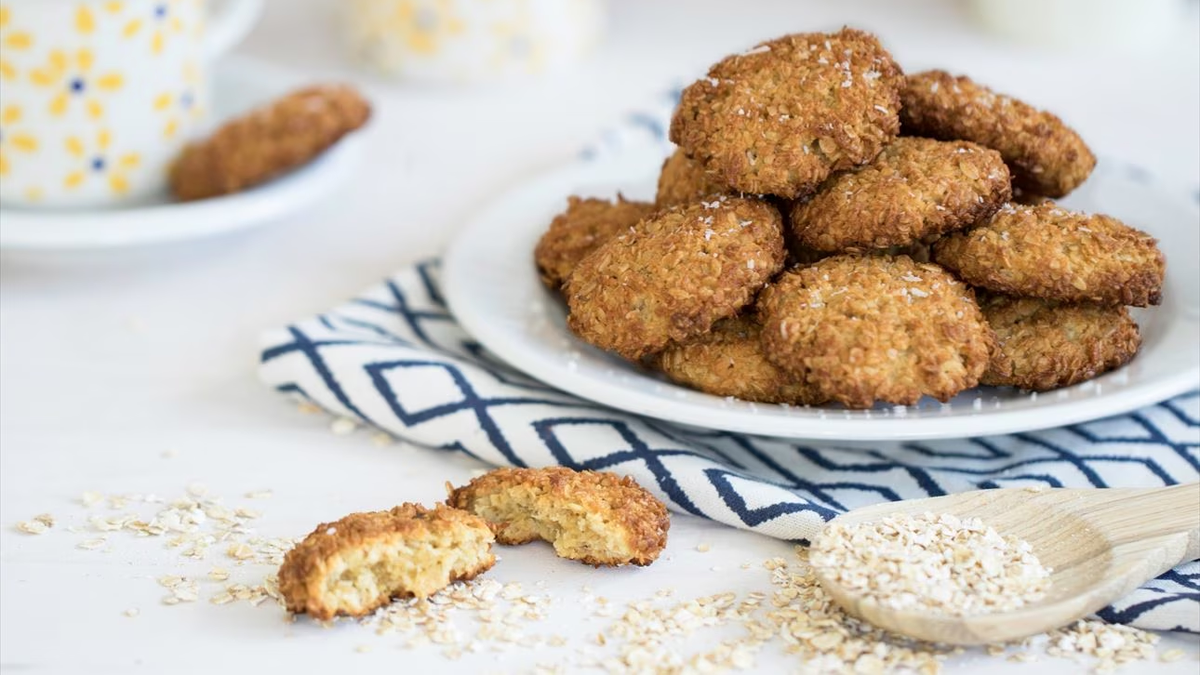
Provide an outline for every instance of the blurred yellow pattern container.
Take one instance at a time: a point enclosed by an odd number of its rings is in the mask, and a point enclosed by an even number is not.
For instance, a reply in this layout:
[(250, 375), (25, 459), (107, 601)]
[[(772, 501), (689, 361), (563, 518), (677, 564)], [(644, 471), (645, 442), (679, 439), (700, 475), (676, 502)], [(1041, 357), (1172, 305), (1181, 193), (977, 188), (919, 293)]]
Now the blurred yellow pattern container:
[(604, 21), (604, 0), (351, 0), (345, 3), (347, 36), (357, 58), (369, 68), (402, 80), (433, 83), (467, 83), (500, 80), (561, 70), (591, 51), (602, 33)]

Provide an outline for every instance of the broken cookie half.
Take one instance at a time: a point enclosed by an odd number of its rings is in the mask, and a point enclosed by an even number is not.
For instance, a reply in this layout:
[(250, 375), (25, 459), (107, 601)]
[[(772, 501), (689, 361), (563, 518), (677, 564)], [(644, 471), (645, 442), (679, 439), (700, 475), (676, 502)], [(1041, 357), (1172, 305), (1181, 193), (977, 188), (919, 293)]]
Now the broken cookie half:
[(493, 526), (498, 543), (521, 544), (540, 539), (549, 542), (559, 556), (597, 566), (648, 565), (658, 558), (666, 543), (669, 519), (665, 505), (630, 478), (606, 472), (576, 471), (562, 466), (541, 469), (509, 468), (496, 469), (449, 493), (448, 504), (480, 516)]
[(327, 620), (339, 615), (362, 617), (397, 597), (428, 597), (455, 581), (471, 579), (491, 568), (496, 560), (490, 549), (495, 538), (488, 524), (478, 516), (442, 505), (429, 509), (417, 504), (406, 503), (387, 511), (354, 513), (335, 522), (322, 524), (286, 555), (278, 575), (280, 589), (289, 611), (308, 614), (319, 620)]

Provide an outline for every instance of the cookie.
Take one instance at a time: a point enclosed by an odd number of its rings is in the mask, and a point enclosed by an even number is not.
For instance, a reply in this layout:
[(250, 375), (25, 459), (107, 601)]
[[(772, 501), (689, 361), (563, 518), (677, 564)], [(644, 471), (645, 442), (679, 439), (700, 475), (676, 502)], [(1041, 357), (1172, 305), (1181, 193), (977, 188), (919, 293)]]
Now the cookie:
[(1035, 297), (1066, 302), (1094, 302), (1103, 304), (1143, 306), (1160, 304), (1165, 271), (1165, 260), (1154, 238), (1107, 215), (1089, 215), (1064, 209), (1051, 201), (1033, 206), (1008, 204), (978, 227), (941, 238), (934, 246), (934, 259), (972, 285), (1007, 295)]
[(1073, 190), (1089, 176), (1096, 163), (1095, 156), (1077, 133), (1056, 116), (1008, 96), (996, 93), (964, 76), (955, 77), (940, 69), (910, 75), (902, 94), (901, 116), (903, 133), (945, 140), (961, 140), (970, 141), (999, 151), (1013, 173), (1013, 186), (1030, 193), (1056, 198), (1064, 196)]
[(327, 85), (306, 88), (289, 94), (268, 105), (225, 123), (209, 138), (188, 145), (169, 171), (170, 190), (178, 200), (187, 201), (208, 198), (237, 192), (264, 182), (307, 163), (349, 133), (362, 127), (370, 116), (370, 104), (352, 87), (341, 85)]
[(1139, 328), (1125, 307), (1085, 303), (1071, 304), (1033, 298), (1020, 298), (992, 295), (979, 299), (985, 318), (995, 333), (1002, 357), (999, 368), (993, 363), (981, 378), (981, 384), (1014, 387), (1034, 391), (1046, 391), (1079, 383), (1124, 365), (1137, 354), (1141, 343)]
[(758, 301), (764, 351), (767, 357), (784, 371), (811, 384), (822, 396), (851, 408), (867, 408), (878, 402), (911, 405), (927, 394), (944, 402), (962, 390), (975, 386), (988, 364), (995, 337), (984, 321), (971, 290), (937, 265), (916, 263), (907, 257), (840, 255), (821, 260), (814, 265), (788, 271), (764, 290)]
[(638, 222), (655, 211), (654, 204), (624, 200), (619, 194), (616, 202), (601, 199), (572, 196), (568, 198), (568, 209), (553, 219), (548, 230), (539, 240), (534, 253), (535, 261), (541, 278), (547, 287), (557, 290), (568, 277), (580, 260), (610, 238), (628, 230)]
[(550, 467), (538, 469), (520, 468), (496, 469), (451, 492), (447, 503), (483, 517), (493, 526), (498, 543), (514, 545), (539, 540), (548, 541), (559, 556), (596, 566), (648, 565), (655, 561), (666, 545), (669, 517), (664, 505), (632, 479), (607, 472), (577, 471), (564, 467)]
[(995, 212), (1011, 197), (1009, 172), (998, 152), (967, 142), (943, 142), (925, 138), (905, 137), (896, 140), (868, 165), (831, 177), (812, 199), (796, 204), (790, 211), (790, 230), (803, 245), (824, 252), (856, 251), (908, 245), (971, 225)]
[(388, 603), (392, 598), (412, 596), (426, 598), (457, 580), (469, 580), (491, 568), (495, 561), (491, 546), (495, 538), (487, 523), (476, 515), (441, 505), (431, 509), (407, 503), (387, 511), (354, 513), (334, 522), (321, 524), (300, 543), (286, 554), (278, 575), (280, 591), (290, 612), (308, 614), (319, 620), (327, 620), (339, 615), (361, 617)]
[(616, 236), (580, 262), (563, 287), (569, 309), (567, 326), (585, 342), (635, 361), (664, 348), (671, 342), (682, 342), (709, 331), (716, 320), (731, 317), (752, 301), (759, 289), (782, 267), (785, 258), (781, 216), (774, 206), (759, 200), (720, 196), (690, 206), (665, 210), (640, 222), (633, 231)]
[(872, 161), (899, 133), (900, 91), (906, 82), (901, 69), (873, 35), (846, 28), (834, 33), (800, 33), (765, 42), (741, 54), (730, 56), (711, 67), (706, 76), (686, 88), (672, 120), (669, 138), (722, 183), (741, 193), (770, 194), (793, 200), (811, 193), (832, 173)]
[(714, 176), (706, 172), (702, 165), (686, 156), (681, 149), (677, 150), (664, 161), (657, 184), (656, 205), (662, 208), (693, 203), (712, 195), (730, 192), (730, 189)]
[(812, 385), (781, 370), (765, 357), (760, 337), (761, 327), (753, 314), (717, 321), (711, 332), (682, 344), (672, 344), (657, 356), (654, 365), (670, 379), (684, 386), (717, 396), (738, 398), (746, 401), (800, 405), (817, 405), (825, 402)]

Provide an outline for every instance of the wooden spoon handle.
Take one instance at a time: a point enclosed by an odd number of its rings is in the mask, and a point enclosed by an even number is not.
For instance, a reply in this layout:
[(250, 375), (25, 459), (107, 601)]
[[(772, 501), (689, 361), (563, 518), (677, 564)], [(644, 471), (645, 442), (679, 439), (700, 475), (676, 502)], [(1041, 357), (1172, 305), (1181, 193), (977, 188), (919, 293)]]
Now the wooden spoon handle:
[(1090, 498), (1077, 509), (1076, 514), (1099, 527), (1114, 546), (1169, 535), (1182, 534), (1187, 535), (1187, 544), (1179, 560), (1171, 565), (1200, 558), (1200, 483), (1189, 483), (1166, 488), (1098, 490), (1094, 492), (1095, 499)]

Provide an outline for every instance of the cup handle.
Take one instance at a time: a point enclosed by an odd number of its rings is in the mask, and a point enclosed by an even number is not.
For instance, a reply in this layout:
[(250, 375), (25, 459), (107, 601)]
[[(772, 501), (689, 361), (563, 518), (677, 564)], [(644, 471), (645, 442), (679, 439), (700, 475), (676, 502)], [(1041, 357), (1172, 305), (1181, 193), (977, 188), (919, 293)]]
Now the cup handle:
[(223, 0), (208, 18), (208, 25), (204, 48), (206, 56), (209, 60), (214, 59), (230, 49), (243, 39), (253, 27), (261, 14), (263, 7), (263, 0)]

